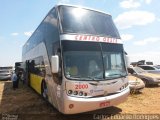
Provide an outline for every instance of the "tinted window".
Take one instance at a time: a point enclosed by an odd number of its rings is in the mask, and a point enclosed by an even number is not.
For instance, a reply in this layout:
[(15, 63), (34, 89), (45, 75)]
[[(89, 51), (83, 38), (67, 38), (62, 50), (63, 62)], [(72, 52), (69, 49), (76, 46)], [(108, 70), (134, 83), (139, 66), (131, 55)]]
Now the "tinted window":
[(29, 68), (31, 72), (32, 73), (33, 73), (40, 76), (45, 77), (45, 72), (46, 74), (45, 67), (43, 57), (39, 57), (37, 58), (33, 59), (35, 60), (30, 60), (30, 64)]
[[(67, 78), (83, 78), (88, 80), (97, 79), (102, 79), (103, 77), (103, 69), (101, 53), (100, 48), (100, 44), (88, 42), (74, 42), (64, 41), (62, 42), (63, 50), (64, 62), (65, 74)], [(99, 73), (96, 73), (97, 72)]]
[(96, 50), (100, 51), (100, 45), (96, 43), (92, 42), (85, 42), (77, 41), (79, 42), (75, 41), (70, 42), (72, 41), (62, 41), (63, 47), (63, 51), (98, 51)]
[(158, 69), (160, 69), (160, 66), (153, 66), (156, 67)]
[(146, 66), (146, 70), (155, 70), (155, 68), (148, 66)]
[(114, 76), (112, 77), (126, 75), (125, 64), (124, 65), (123, 53), (123, 49), (122, 44), (110, 44), (102, 43), (103, 57), (104, 62), (105, 74), (106, 77), (109, 77)]
[(147, 70), (156, 70), (152, 67), (148, 66), (140, 66), (142, 69)]
[(44, 24), (41, 24), (35, 31), (24, 46), (23, 47), (23, 53), (21, 54), (24, 54), (36, 46), (44, 40), (44, 36), (45, 26)]
[(23, 54), (24, 54), (36, 46), (41, 42), (45, 42), (46, 46), (49, 56), (53, 54), (54, 52), (53, 48), (53, 44), (58, 41), (59, 41), (59, 40), (58, 23), (56, 11), (55, 9), (51, 10), (44, 20), (35, 31), (24, 46), (23, 47)]
[(46, 24), (45, 40), (45, 42), (47, 47), (45, 48), (47, 48), (48, 56), (50, 56), (54, 54), (55, 54), (55, 53), (59, 47), (59, 34), (58, 29), (58, 25), (57, 21), (58, 23), (56, 11), (54, 8), (47, 16), (44, 21), (44, 24)]
[(9, 73), (9, 71), (0, 71), (0, 75), (2, 73)]
[(115, 44), (107, 43), (103, 43), (102, 46), (103, 51), (112, 52), (123, 52), (123, 45), (121, 44)]
[(119, 34), (114, 24), (111, 16), (106, 14), (90, 10), (73, 7), (60, 6), (59, 11), (60, 11), (60, 15), (62, 26), (63, 31), (60, 32), (65, 33), (78, 33), (87, 34), (102, 35), (116, 38), (120, 38)]
[(145, 70), (146, 70), (145, 66), (138, 66), (140, 67)]
[(141, 74), (142, 73), (146, 73), (146, 71), (139, 67), (135, 67), (133, 68), (135, 72)]
[(76, 79), (74, 78), (81, 80), (83, 77), (83, 80), (95, 80), (114, 79), (122, 76), (126, 76), (126, 71), (123, 56), (123, 47), (115, 44), (110, 44), (91, 42), (86, 42), (78, 41), (80, 42), (74, 41), (64, 41), (63, 39), (62, 43), (64, 63), (64, 72), (66, 77), (69, 78)]

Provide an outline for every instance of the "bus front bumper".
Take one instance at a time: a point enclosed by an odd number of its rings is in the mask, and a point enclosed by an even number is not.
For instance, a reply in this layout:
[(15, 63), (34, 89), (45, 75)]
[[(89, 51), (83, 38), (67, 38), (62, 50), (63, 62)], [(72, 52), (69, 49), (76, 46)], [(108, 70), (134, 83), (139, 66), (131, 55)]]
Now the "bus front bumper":
[(126, 100), (130, 92), (129, 87), (127, 87), (120, 93), (108, 96), (103, 97), (89, 98), (80, 98), (67, 96), (65, 93), (65, 97), (63, 110), (62, 108), (60, 111), (61, 112), (65, 114), (73, 114), (80, 113), (84, 112), (91, 111), (104, 108), (112, 106), (114, 106), (123, 102)]

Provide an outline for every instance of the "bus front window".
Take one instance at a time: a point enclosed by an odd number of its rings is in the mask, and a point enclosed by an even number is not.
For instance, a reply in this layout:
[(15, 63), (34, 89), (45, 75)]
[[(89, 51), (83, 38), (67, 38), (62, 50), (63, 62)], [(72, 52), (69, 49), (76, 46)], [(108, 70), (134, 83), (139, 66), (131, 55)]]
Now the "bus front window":
[(62, 5), (62, 6), (59, 7), (60, 15), (61, 21), (60, 19), (62, 29), (61, 33), (71, 33), (86, 34), (99, 35), (103, 36), (107, 36), (115, 38), (120, 38), (118, 31), (114, 24), (111, 16), (107, 14), (102, 13), (91, 10), (78, 8), (76, 7), (71, 7), (67, 6), (67, 7)]
[(104, 60), (105, 74), (105, 78), (108, 79), (116, 78), (120, 77), (125, 76), (127, 75), (125, 67), (123, 60), (122, 54), (117, 52), (117, 53), (104, 52)]
[(103, 71), (102, 64), (101, 53), (96, 51), (95, 52), (89, 51), (66, 51), (68, 52), (64, 52), (65, 63), (64, 67), (65, 65), (65, 71), (66, 77), (71, 78), (81, 78), (90, 80), (91, 79), (102, 79), (103, 77)]
[(127, 75), (125, 67), (125, 65), (123, 57), (123, 49), (122, 45), (114, 44), (103, 43), (89, 42), (66, 41), (62, 41), (64, 67), (64, 71), (65, 75), (68, 79), (87, 80), (100, 80), (115, 79)]
[(96, 80), (103, 79), (103, 65), (101, 53), (100, 49), (100, 45), (99, 44), (82, 42), (64, 42), (63, 40), (63, 47), (64, 65), (64, 72), (66, 77), (70, 79), (74, 79), (89, 80)]
[(123, 49), (122, 44), (108, 44), (104, 43), (102, 44), (103, 54), (104, 67), (105, 71), (105, 79), (112, 79), (124, 76), (128, 75), (127, 74), (125, 66), (124, 58), (123, 53)]

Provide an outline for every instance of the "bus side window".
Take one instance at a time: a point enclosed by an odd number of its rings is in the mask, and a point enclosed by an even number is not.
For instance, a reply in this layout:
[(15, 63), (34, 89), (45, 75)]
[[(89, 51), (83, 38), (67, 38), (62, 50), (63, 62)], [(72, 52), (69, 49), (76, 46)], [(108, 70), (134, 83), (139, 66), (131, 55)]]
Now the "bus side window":
[(31, 60), (29, 66), (29, 71), (32, 73), (34, 73), (35, 69), (34, 67), (35, 65), (35, 60)]

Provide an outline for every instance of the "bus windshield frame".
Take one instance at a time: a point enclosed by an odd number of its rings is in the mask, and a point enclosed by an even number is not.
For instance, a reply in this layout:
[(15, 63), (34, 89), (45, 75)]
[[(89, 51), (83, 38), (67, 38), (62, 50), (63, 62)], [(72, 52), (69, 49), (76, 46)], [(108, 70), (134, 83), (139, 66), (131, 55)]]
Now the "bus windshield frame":
[(112, 16), (107, 14), (92, 10), (81, 8), (70, 6), (64, 6), (62, 5), (58, 7), (59, 11), (61, 27), (62, 28), (60, 32), (61, 32), (61, 34), (71, 33), (76, 34), (76, 33), (81, 34), (95, 35), (104, 36), (115, 38), (121, 39), (118, 31), (114, 24), (113, 19), (112, 21)]
[(127, 76), (127, 72), (126, 71), (124, 57), (123, 48), (122, 44), (103, 43), (78, 41), (73, 41), (63, 40), (61, 45), (62, 45), (63, 65), (64, 70), (64, 74), (67, 79), (73, 80), (77, 80), (84, 81), (84, 80), (89, 81), (93, 80), (98, 81), (107, 80), (111, 80)]

